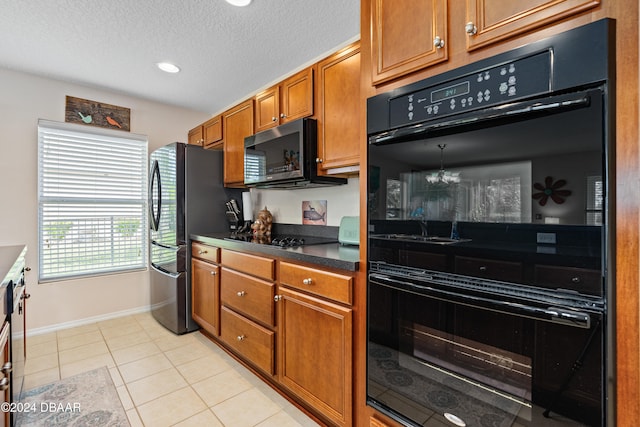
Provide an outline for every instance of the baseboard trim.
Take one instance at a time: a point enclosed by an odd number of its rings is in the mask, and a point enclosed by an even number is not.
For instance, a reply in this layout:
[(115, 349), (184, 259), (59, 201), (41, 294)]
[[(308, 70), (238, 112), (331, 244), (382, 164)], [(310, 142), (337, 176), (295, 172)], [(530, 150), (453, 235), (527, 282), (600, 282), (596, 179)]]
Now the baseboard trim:
[(26, 337), (39, 335), (53, 332), (103, 321), (126, 316), (148, 312), (150, 311), (150, 307), (148, 306), (139, 307), (131, 309), (115, 312), (105, 314), (56, 324), (44, 327), (28, 329)]

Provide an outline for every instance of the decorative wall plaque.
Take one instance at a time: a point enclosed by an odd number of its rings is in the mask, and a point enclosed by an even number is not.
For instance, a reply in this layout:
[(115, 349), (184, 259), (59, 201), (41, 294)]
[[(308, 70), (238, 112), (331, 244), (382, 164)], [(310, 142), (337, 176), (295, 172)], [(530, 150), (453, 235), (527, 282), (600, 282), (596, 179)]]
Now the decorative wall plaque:
[(327, 200), (317, 200), (313, 201), (302, 201), (303, 224), (322, 225), (327, 225), (327, 220), (326, 216), (327, 212)]
[(130, 109), (100, 102), (68, 96), (66, 97), (65, 122), (85, 124), (100, 127), (130, 131)]

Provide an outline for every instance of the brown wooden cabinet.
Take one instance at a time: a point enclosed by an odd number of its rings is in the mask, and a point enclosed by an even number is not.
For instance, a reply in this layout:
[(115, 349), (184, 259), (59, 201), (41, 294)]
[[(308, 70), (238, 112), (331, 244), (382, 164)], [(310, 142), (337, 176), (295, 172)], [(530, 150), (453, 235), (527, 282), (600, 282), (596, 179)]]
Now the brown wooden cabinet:
[(204, 140), (203, 126), (201, 124), (188, 131), (188, 144), (194, 145), (203, 146)]
[(313, 115), (313, 67), (310, 67), (291, 76), (279, 84), (259, 93), (255, 97), (255, 133), (294, 120)]
[(191, 272), (192, 272), (191, 290), (192, 306), (192, 316), (195, 322), (199, 324), (205, 331), (215, 336), (219, 335), (220, 277), (220, 267), (213, 263), (218, 261), (219, 248), (193, 243), (192, 248)]
[(207, 121), (202, 125), (203, 129), (203, 144), (205, 148), (219, 148), (222, 144), (223, 135), (222, 122), (222, 117), (219, 115), (213, 117)]
[(223, 266), (221, 274), (220, 290), (221, 296), (220, 301), (221, 305), (220, 336), (225, 343), (244, 359), (270, 375), (275, 375), (275, 304), (274, 300), (275, 292), (275, 259), (224, 249), (221, 252), (221, 262)]
[(244, 187), (244, 138), (254, 133), (254, 100), (250, 99), (228, 110), (222, 114), (222, 126), (224, 130), (223, 142), (224, 152), (224, 185), (230, 187)]
[(222, 119), (220, 115), (213, 117), (202, 124), (195, 127), (188, 132), (188, 142), (189, 144), (202, 146), (206, 148), (219, 148), (222, 143)]
[(467, 10), (465, 32), (467, 36), (467, 49), (472, 50), (539, 28), (545, 25), (585, 11), (599, 5), (601, 0), (560, 0), (552, 1), (530, 0), (513, 1), (509, 0), (467, 0)]
[(198, 242), (192, 242), (193, 295), (194, 319), (219, 343), (258, 372), (273, 385), (295, 398), (332, 425), (353, 426), (353, 300), (355, 273), (339, 270), (334, 271), (234, 250), (222, 249)]
[(371, 56), (372, 84), (377, 85), (445, 61), (451, 56), (470, 51), (502, 41), (584, 12), (599, 5), (601, 0), (557, 0), (553, 1), (533, 0), (468, 0), (463, 4), (447, 9), (447, 0), (432, 0), (419, 2), (408, 0), (370, 0)]
[(447, 0), (414, 1), (410, 0), (371, 0), (372, 62), (372, 79), (374, 84), (382, 83), (412, 72), (447, 60), (448, 56), (447, 34), (448, 30)]
[(279, 374), (278, 379), (283, 386), (318, 410), (333, 423), (342, 426), (352, 426), (352, 309), (292, 290), (280, 286), (278, 294), (278, 322), (279, 342), (278, 346)]
[(360, 96), (360, 43), (357, 42), (319, 62), (317, 66), (318, 74), (318, 81), (316, 87), (316, 117), (318, 121), (318, 155), (320, 172), (359, 165), (360, 157), (360, 119), (362, 106)]

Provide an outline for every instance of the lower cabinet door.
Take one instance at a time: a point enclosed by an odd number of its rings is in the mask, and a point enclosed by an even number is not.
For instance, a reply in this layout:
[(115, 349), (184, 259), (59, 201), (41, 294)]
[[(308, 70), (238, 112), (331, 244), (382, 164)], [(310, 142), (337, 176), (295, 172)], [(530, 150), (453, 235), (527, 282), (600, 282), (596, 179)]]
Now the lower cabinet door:
[(334, 423), (343, 426), (351, 426), (352, 419), (352, 309), (335, 304), (288, 289), (280, 288), (277, 303), (279, 334), (278, 342), (279, 382), (290, 391), (317, 409)]
[(215, 336), (219, 335), (219, 309), (220, 267), (197, 259), (192, 259), (192, 282), (191, 286), (192, 298), (192, 316), (195, 322), (199, 324), (206, 331)]

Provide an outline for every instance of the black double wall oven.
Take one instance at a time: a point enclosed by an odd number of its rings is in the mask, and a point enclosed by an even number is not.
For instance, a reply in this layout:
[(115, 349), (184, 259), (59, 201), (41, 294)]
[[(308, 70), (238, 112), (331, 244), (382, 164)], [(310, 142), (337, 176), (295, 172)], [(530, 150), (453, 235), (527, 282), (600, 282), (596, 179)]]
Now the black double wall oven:
[(614, 207), (612, 196), (613, 132), (614, 21), (602, 20), (368, 99), (367, 107), (368, 147), (368, 240), (367, 403), (406, 426), (422, 426), (433, 418), (447, 425), (466, 426), (613, 426), (613, 327), (610, 307), (614, 294), (612, 247)]

